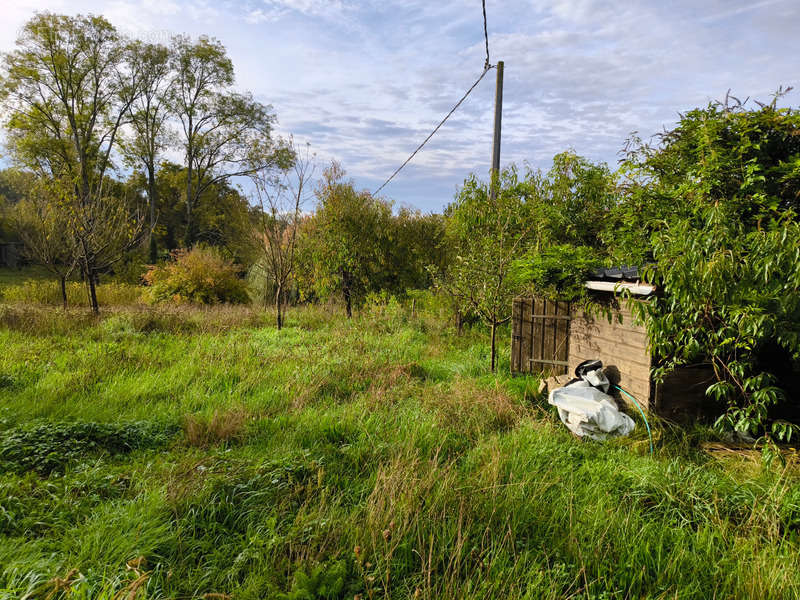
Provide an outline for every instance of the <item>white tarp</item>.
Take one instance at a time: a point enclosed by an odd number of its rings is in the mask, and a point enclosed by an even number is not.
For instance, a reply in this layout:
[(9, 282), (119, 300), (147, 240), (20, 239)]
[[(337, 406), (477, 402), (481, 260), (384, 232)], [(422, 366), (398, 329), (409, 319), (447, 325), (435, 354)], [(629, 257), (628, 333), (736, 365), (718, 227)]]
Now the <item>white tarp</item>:
[(549, 394), (548, 402), (557, 407), (560, 419), (572, 432), (581, 437), (585, 436), (597, 440), (604, 440), (611, 437), (628, 435), (635, 427), (634, 421), (627, 415), (619, 411), (613, 398), (593, 385), (608, 389), (608, 381), (600, 370), (587, 373), (581, 380), (553, 390)]

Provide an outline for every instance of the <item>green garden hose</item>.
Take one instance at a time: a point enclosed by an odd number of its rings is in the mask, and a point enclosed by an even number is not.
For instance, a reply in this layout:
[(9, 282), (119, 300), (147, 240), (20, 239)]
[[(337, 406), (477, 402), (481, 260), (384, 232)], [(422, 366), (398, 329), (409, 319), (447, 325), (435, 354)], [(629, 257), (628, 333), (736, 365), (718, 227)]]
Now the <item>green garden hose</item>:
[(620, 391), (633, 401), (636, 406), (641, 414), (644, 420), (647, 430), (649, 438), (650, 447), (650, 451), (651, 457), (654, 453), (654, 448), (652, 435), (650, 427), (644, 412), (641, 406), (637, 400), (629, 393), (620, 387), (616, 385), (612, 386)]

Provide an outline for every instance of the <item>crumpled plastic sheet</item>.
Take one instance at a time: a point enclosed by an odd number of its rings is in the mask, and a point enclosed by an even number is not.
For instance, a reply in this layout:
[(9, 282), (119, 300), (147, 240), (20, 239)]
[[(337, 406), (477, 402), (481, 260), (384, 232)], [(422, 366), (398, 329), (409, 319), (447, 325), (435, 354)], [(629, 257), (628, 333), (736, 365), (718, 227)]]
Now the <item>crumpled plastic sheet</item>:
[(596, 387), (592, 383), (608, 390), (608, 383), (603, 373), (595, 371), (589, 373), (581, 380), (553, 390), (549, 393), (548, 402), (557, 408), (561, 421), (576, 435), (602, 441), (611, 437), (626, 436), (634, 430), (635, 424), (632, 418), (621, 412), (613, 398)]

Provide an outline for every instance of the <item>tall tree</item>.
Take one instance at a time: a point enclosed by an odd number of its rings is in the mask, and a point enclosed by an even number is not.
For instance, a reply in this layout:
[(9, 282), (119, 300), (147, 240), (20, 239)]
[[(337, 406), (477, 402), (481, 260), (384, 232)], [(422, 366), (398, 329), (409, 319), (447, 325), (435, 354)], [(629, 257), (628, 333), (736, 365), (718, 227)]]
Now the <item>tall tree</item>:
[(111, 244), (109, 240), (126, 241), (134, 240), (137, 226), (130, 218), (123, 218), (123, 204), (106, 196), (107, 173), (112, 167), (112, 154), (118, 143), (118, 133), (140, 89), (140, 74), (131, 63), (127, 47), (111, 24), (99, 16), (68, 16), (40, 13), (26, 23), (17, 41), (17, 49), (5, 55), (5, 74), (0, 85), (6, 108), (6, 125), (9, 145), (16, 160), (64, 186), (60, 192), (70, 199), (71, 223), (77, 256), (87, 283), (90, 306), (95, 313), (99, 310), (95, 287), (100, 262), (114, 261), (111, 252), (120, 250), (128, 244)]
[(186, 224), (185, 244), (190, 247), (196, 240), (196, 226), (193, 213), (204, 191), (214, 185), (238, 176), (249, 175), (259, 168), (259, 161), (270, 160), (267, 150), (272, 146), (271, 133), (275, 119), (270, 107), (255, 101), (251, 95), (232, 92), (230, 88), (234, 81), (233, 66), (222, 44), (211, 38), (201, 37), (195, 42), (185, 36), (174, 37), (172, 62), (175, 78), (172, 85), (175, 95), (174, 109), (181, 123), (181, 130), (187, 170), (186, 187)]
[(162, 45), (141, 43), (137, 41), (132, 43), (129, 50), (134, 69), (141, 74), (141, 93), (133, 101), (130, 113), (130, 133), (123, 141), (123, 148), (128, 159), (134, 166), (144, 166), (147, 182), (147, 190), (149, 209), (149, 221), (148, 238), (150, 263), (156, 262), (158, 251), (154, 231), (156, 223), (158, 204), (158, 187), (156, 183), (156, 171), (160, 158), (169, 145), (168, 124), (170, 105), (170, 81), (171, 71), (169, 49)]
[(610, 236), (613, 252), (623, 260), (646, 260), (652, 264), (649, 275), (664, 293), (637, 307), (645, 314), (658, 378), (680, 365), (709, 362), (717, 379), (705, 392), (727, 406), (719, 422), (742, 432), (786, 440), (800, 429), (775, 419), (775, 405), (791, 397), (800, 352), (800, 111), (776, 107), (781, 89), (771, 103), (750, 108), (732, 98), (684, 113), (675, 128), (660, 135), (660, 144), (651, 146), (634, 139), (621, 169), (626, 175), (626, 195), (616, 209)]
[(303, 208), (309, 199), (310, 182), (314, 172), (313, 158), (307, 145), (304, 153), (298, 153), (294, 148), (294, 144), (290, 143), (291, 154), (295, 157), (290, 164), (286, 164), (276, 176), (271, 169), (261, 169), (252, 175), (255, 186), (255, 197), (258, 210), (254, 230), (255, 237), (261, 256), (257, 264), (264, 272), (265, 278), (273, 286), (277, 329), (281, 329), (284, 321), (287, 286), (295, 270), (295, 258), (299, 226), (303, 215)]

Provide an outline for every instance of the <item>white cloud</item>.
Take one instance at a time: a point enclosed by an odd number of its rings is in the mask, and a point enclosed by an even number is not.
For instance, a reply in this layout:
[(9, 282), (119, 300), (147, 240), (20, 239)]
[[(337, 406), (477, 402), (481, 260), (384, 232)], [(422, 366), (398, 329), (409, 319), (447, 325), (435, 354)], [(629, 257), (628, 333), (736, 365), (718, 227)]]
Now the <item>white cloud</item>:
[[(6, 8), (0, 30), (0, 48), (11, 48), (17, 30), (35, 9), (102, 13), (123, 30), (164, 38), (173, 33), (210, 34), (224, 42), (237, 68), (237, 83), (275, 106), (282, 133), (293, 132), (299, 141), (310, 141), (321, 159), (338, 158), (360, 185), (376, 188), (418, 145), (479, 74), (484, 60), (483, 26), (479, 2), (472, 0), (218, 0), (74, 0), (21, 0)], [(546, 167), (553, 154), (570, 147), (593, 159), (614, 163), (625, 138), (634, 128), (646, 136), (675, 121), (678, 112), (723, 96), (728, 88), (744, 96), (766, 97), (780, 84), (796, 84), (796, 31), (800, 21), (800, 4), (792, 0), (724, 0), (660, 2), (633, 0), (625, 3), (595, 0), (487, 0), (491, 59), (506, 61), (502, 158)], [(490, 159), (494, 73), (490, 74), (410, 165), (385, 190), (390, 196), (434, 210), (450, 200), (456, 185), (471, 170), (486, 173)], [(797, 105), (797, 94), (787, 99)]]

